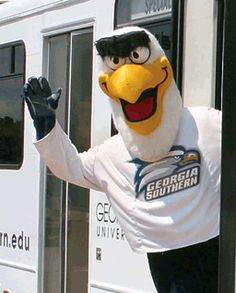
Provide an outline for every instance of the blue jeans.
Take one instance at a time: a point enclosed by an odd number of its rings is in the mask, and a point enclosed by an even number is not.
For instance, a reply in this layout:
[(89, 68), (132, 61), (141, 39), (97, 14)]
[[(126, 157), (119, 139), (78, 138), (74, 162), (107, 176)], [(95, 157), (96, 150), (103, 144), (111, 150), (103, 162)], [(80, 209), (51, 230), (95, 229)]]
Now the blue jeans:
[(218, 256), (219, 238), (217, 237), (208, 241), (184, 248), (173, 250), (162, 253), (148, 253), (147, 255), (151, 274), (158, 293), (217, 293), (218, 267)]

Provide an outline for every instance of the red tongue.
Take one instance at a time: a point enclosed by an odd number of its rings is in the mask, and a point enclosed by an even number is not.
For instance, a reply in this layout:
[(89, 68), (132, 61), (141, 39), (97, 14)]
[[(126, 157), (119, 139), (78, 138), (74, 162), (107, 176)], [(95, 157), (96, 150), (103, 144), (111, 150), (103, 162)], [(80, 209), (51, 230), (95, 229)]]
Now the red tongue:
[(146, 119), (152, 114), (154, 106), (154, 99), (151, 95), (151, 97), (145, 97), (145, 99), (143, 99), (133, 104), (129, 103), (125, 105), (125, 110), (126, 114), (130, 120), (134, 121), (138, 121)]

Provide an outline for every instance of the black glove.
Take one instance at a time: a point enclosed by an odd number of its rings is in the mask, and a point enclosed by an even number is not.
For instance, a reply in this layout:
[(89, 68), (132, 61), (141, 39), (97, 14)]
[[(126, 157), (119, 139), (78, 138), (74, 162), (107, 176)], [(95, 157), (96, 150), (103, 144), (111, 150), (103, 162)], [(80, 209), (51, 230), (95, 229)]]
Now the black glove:
[(37, 140), (41, 139), (49, 133), (54, 126), (56, 119), (55, 111), (57, 108), (62, 89), (58, 89), (56, 93), (52, 94), (51, 89), (47, 80), (43, 76), (38, 79), (34, 77), (29, 77), (28, 82), (24, 86), (24, 98), (26, 102), (31, 116), (33, 120), (36, 131), (36, 136)]

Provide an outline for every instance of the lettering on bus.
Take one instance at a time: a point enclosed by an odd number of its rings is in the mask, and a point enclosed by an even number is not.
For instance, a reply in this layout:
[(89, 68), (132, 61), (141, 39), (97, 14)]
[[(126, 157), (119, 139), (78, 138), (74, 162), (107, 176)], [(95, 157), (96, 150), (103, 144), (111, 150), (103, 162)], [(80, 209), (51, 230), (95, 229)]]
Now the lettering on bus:
[(125, 236), (123, 231), (119, 225), (117, 218), (114, 214), (114, 213), (111, 206), (108, 202), (98, 202), (96, 208), (96, 218), (98, 223), (99, 223), (96, 227), (96, 236), (100, 238), (103, 238), (115, 240), (125, 240)]
[(172, 7), (171, 2), (171, 0), (146, 0), (145, 3), (145, 11), (146, 15), (153, 14), (157, 14), (161, 13), (170, 12)]
[(96, 217), (99, 222), (100, 222), (109, 223), (107, 222), (113, 223), (118, 222), (116, 217), (113, 212), (110, 204), (105, 202), (105, 203), (100, 202), (97, 204), (96, 211)]
[(21, 250), (28, 251), (30, 250), (30, 237), (24, 235), (24, 233), (22, 230), (21, 234), (12, 234), (5, 232), (0, 232), (0, 247), (3, 247), (8, 248)]

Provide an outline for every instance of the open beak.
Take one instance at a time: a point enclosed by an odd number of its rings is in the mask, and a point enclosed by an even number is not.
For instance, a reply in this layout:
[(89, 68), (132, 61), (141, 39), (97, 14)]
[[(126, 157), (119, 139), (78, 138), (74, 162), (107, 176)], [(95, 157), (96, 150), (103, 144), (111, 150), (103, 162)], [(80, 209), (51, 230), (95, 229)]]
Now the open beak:
[(149, 134), (157, 128), (161, 121), (163, 104), (163, 97), (165, 92), (168, 88), (173, 78), (172, 70), (168, 60), (164, 55), (150, 64), (126, 64), (109, 74), (102, 73), (99, 77), (99, 83), (102, 89), (107, 95), (118, 103), (120, 103), (128, 126), (139, 133), (145, 135)]

